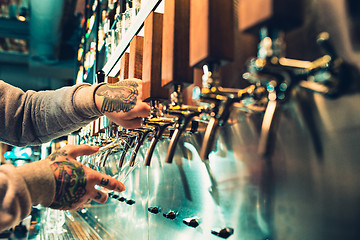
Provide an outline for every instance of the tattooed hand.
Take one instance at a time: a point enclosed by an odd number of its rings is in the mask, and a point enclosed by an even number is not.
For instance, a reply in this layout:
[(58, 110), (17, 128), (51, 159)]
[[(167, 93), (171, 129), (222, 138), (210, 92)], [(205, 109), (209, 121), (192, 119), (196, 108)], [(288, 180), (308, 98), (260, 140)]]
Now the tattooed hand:
[(66, 210), (70, 210), (77, 209), (90, 200), (93, 200), (100, 203), (105, 203), (108, 197), (107, 193), (94, 188), (96, 184), (110, 190), (114, 190), (120, 192), (125, 190), (125, 186), (119, 181), (106, 175), (89, 168), (76, 161), (76, 157), (80, 156), (93, 154), (98, 151), (98, 146), (78, 145), (68, 145), (63, 148), (53, 153), (47, 158), (50, 162), (50, 166), (54, 174), (56, 186), (55, 196), (50, 208)]
[(141, 118), (149, 116), (149, 106), (141, 100), (142, 85), (142, 81), (138, 79), (128, 79), (112, 84), (106, 84), (102, 85), (96, 90), (95, 95), (95, 103), (98, 109), (106, 116), (114, 122), (126, 128), (136, 128), (141, 126)]

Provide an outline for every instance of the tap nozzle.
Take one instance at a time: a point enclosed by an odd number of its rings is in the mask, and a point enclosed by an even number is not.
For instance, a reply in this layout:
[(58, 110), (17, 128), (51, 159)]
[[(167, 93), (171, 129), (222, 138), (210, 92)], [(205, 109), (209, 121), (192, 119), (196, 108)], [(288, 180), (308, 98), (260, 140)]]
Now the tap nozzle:
[(162, 136), (165, 130), (170, 126), (174, 124), (174, 120), (173, 119), (161, 117), (162, 118), (147, 118), (143, 120), (143, 124), (146, 126), (152, 127), (153, 129), (153, 136), (151, 140), (149, 148), (146, 154), (145, 160), (145, 164), (146, 166), (150, 166), (151, 158), (155, 149), (155, 146)]
[(121, 154), (118, 167), (121, 169), (123, 165), (125, 158), (125, 157), (127, 153), (130, 148), (131, 147), (132, 147), (134, 142), (136, 138), (136, 136), (134, 135), (123, 132), (121, 134), (121, 138), (125, 139), (125, 142), (123, 150)]
[(135, 161), (137, 156), (137, 154), (141, 146), (147, 137), (153, 130), (149, 128), (148, 129), (144, 128), (140, 128), (142, 129), (134, 129), (133, 131), (136, 135), (136, 141), (134, 149), (130, 157), (129, 166), (132, 167), (135, 165)]
[(172, 162), (175, 152), (176, 146), (179, 140), (181, 135), (184, 131), (189, 122), (195, 117), (198, 116), (204, 112), (206, 108), (204, 107), (199, 107), (184, 105), (181, 106), (177, 105), (178, 106), (173, 106), (165, 107), (163, 111), (167, 114), (176, 116), (177, 118), (175, 121), (175, 129), (172, 135), (170, 142), (165, 160), (165, 162), (170, 163)]
[(200, 154), (201, 159), (206, 160), (210, 152), (214, 142), (217, 128), (222, 125), (228, 120), (231, 110), (231, 108), (235, 102), (239, 102), (245, 98), (250, 96), (254, 93), (255, 87), (253, 84), (248, 87), (243, 89), (225, 89), (219, 88), (211, 90), (204, 92), (203, 97), (204, 101), (208, 101), (213, 102), (213, 107), (210, 114), (211, 118), (205, 131), (204, 138)]

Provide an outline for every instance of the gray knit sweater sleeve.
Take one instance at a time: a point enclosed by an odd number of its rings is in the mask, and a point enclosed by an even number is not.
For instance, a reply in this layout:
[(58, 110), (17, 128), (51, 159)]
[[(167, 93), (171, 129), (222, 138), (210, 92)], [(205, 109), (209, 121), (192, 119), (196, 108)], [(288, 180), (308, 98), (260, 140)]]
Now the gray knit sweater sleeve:
[(0, 140), (9, 144), (18, 146), (29, 145), (37, 145), (72, 132), (89, 123), (100, 116), (101, 114), (96, 107), (94, 101), (94, 93), (96, 86), (85, 84), (76, 85), (71, 87), (66, 87), (53, 91), (42, 91), (38, 92), (30, 91), (25, 92), (0, 80)]
[[(96, 86), (85, 84), (78, 85), (70, 87), (65, 87), (55, 91), (46, 91), (38, 92), (30, 91), (24, 92), (0, 80), (0, 141), (19, 146), (24, 145), (36, 145), (72, 132), (76, 130), (97, 118), (101, 115), (94, 103), (94, 94)], [(0, 166), (0, 231), (16, 224), (30, 213), (31, 205), (41, 204), (48, 207), (54, 198), (55, 188), (55, 180), (54, 175), (49, 166), (48, 160), (42, 160), (40, 161), (26, 164), (16, 168), (10, 165), (6, 165)]]

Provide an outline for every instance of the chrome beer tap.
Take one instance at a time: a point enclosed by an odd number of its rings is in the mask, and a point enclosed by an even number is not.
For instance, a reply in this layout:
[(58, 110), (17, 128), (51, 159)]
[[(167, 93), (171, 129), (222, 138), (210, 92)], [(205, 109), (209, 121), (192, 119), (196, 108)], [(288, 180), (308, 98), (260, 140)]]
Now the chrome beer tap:
[(148, 135), (152, 132), (152, 129), (148, 128), (140, 128), (138, 129), (133, 129), (132, 131), (136, 136), (135, 145), (130, 157), (129, 165), (130, 167), (134, 167), (135, 166), (135, 162), (137, 155), (138, 152), (140, 148), (146, 139)]
[(157, 100), (151, 100), (150, 103), (150, 114), (149, 118), (145, 118), (142, 123), (144, 128), (152, 128), (153, 134), (145, 159), (145, 164), (146, 166), (150, 166), (151, 158), (155, 149), (155, 147), (157, 143), (161, 138), (166, 129), (170, 126), (174, 124), (174, 119), (160, 116), (159, 109), (159, 101)]
[(164, 107), (164, 113), (171, 115), (176, 117), (175, 121), (174, 130), (170, 142), (165, 160), (165, 162), (170, 163), (172, 162), (175, 152), (176, 147), (181, 135), (185, 130), (190, 121), (194, 118), (198, 116), (206, 111), (207, 107), (201, 106), (197, 106), (183, 105), (183, 101), (181, 91), (182, 93), (182, 85), (174, 85), (174, 90), (171, 96), (171, 104)]
[(313, 92), (320, 93), (328, 97), (334, 98), (339, 96), (349, 89), (351, 85), (351, 81), (353, 77), (350, 75), (355, 71), (352, 67), (344, 62), (336, 53), (335, 49), (330, 43), (330, 36), (328, 32), (323, 32), (318, 35), (317, 39), (317, 43), (326, 54), (312, 62), (308, 63), (308, 65), (304, 71), (306, 74), (306, 79), (299, 82), (299, 87), (309, 90)]
[(120, 135), (123, 140), (124, 138), (124, 147), (121, 154), (118, 167), (121, 169), (123, 165), (125, 158), (126, 155), (128, 151), (133, 145), (136, 139), (136, 136), (130, 133), (125, 132), (121, 132)]
[(268, 100), (263, 119), (262, 127), (260, 136), (258, 152), (264, 156), (268, 156), (272, 147), (273, 139), (276, 127), (277, 120), (279, 116), (279, 107), (281, 102), (285, 102), (290, 94), (288, 94), (295, 81), (294, 67), (282, 65), (280, 60), (281, 58), (283, 44), (282, 40), (283, 36), (282, 32), (274, 30), (269, 31), (269, 29), (264, 27), (260, 31), (260, 40), (257, 58), (252, 59), (248, 67), (249, 72), (244, 74), (244, 78), (254, 84), (263, 86), (267, 91)]
[(268, 103), (264, 115), (258, 151), (262, 156), (269, 156), (271, 153), (272, 145), (280, 110), (281, 105), (289, 99), (290, 93), (295, 86), (299, 86), (313, 92), (321, 93), (327, 96), (333, 97), (339, 94), (343, 88), (340, 84), (339, 77), (343, 72), (342, 60), (338, 58), (334, 51), (328, 42), (329, 36), (327, 33), (321, 33), (318, 38), (318, 43), (329, 53), (313, 61), (306, 61), (286, 58), (282, 56), (283, 49), (282, 32), (273, 29), (263, 28), (260, 30), (261, 41), (259, 45), (258, 56), (250, 61), (248, 68), (249, 72), (244, 74), (244, 78), (254, 84), (263, 86), (267, 91)]
[(145, 165), (150, 166), (151, 159), (157, 143), (161, 138), (166, 129), (173, 124), (173, 119), (163, 117), (159, 106), (161, 99), (168, 99), (169, 91), (161, 86), (161, 68), (162, 58), (163, 14), (151, 12), (144, 23), (143, 69), (142, 73), (143, 77), (142, 100), (146, 102), (150, 102), (150, 112), (149, 117), (143, 119), (142, 123), (142, 127), (147, 129), (150, 128), (153, 132), (150, 145), (145, 157)]
[(203, 86), (199, 99), (200, 101), (210, 103), (210, 114), (209, 112), (210, 119), (208, 123), (207, 127), (205, 131), (204, 138), (200, 154), (201, 159), (205, 160), (207, 159), (215, 140), (216, 132), (219, 126), (223, 126), (229, 118), (232, 106), (235, 102), (239, 102), (245, 98), (250, 97), (254, 94), (255, 89), (255, 85), (250, 85), (249, 87), (242, 89), (224, 88), (220, 86), (220, 75), (218, 69), (218, 64), (207, 66), (209, 65), (204, 65)]

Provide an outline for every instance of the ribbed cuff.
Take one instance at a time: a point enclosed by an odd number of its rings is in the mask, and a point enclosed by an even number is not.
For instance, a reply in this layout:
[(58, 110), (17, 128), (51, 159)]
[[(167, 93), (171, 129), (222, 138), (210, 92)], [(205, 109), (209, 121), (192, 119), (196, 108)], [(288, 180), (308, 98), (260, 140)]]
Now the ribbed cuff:
[(41, 204), (42, 206), (47, 207), (51, 204), (54, 198), (55, 194), (55, 179), (54, 174), (51, 169), (49, 160), (42, 160), (22, 165), (16, 169), (17, 173), (21, 175), (24, 179), (29, 189), (33, 205)]
[(81, 85), (75, 92), (73, 98), (73, 105), (75, 106), (75, 110), (79, 113), (86, 118), (90, 118), (99, 117), (103, 115), (96, 107), (94, 98), (95, 92), (98, 87), (102, 85), (103, 84), (98, 84), (94, 85)]

